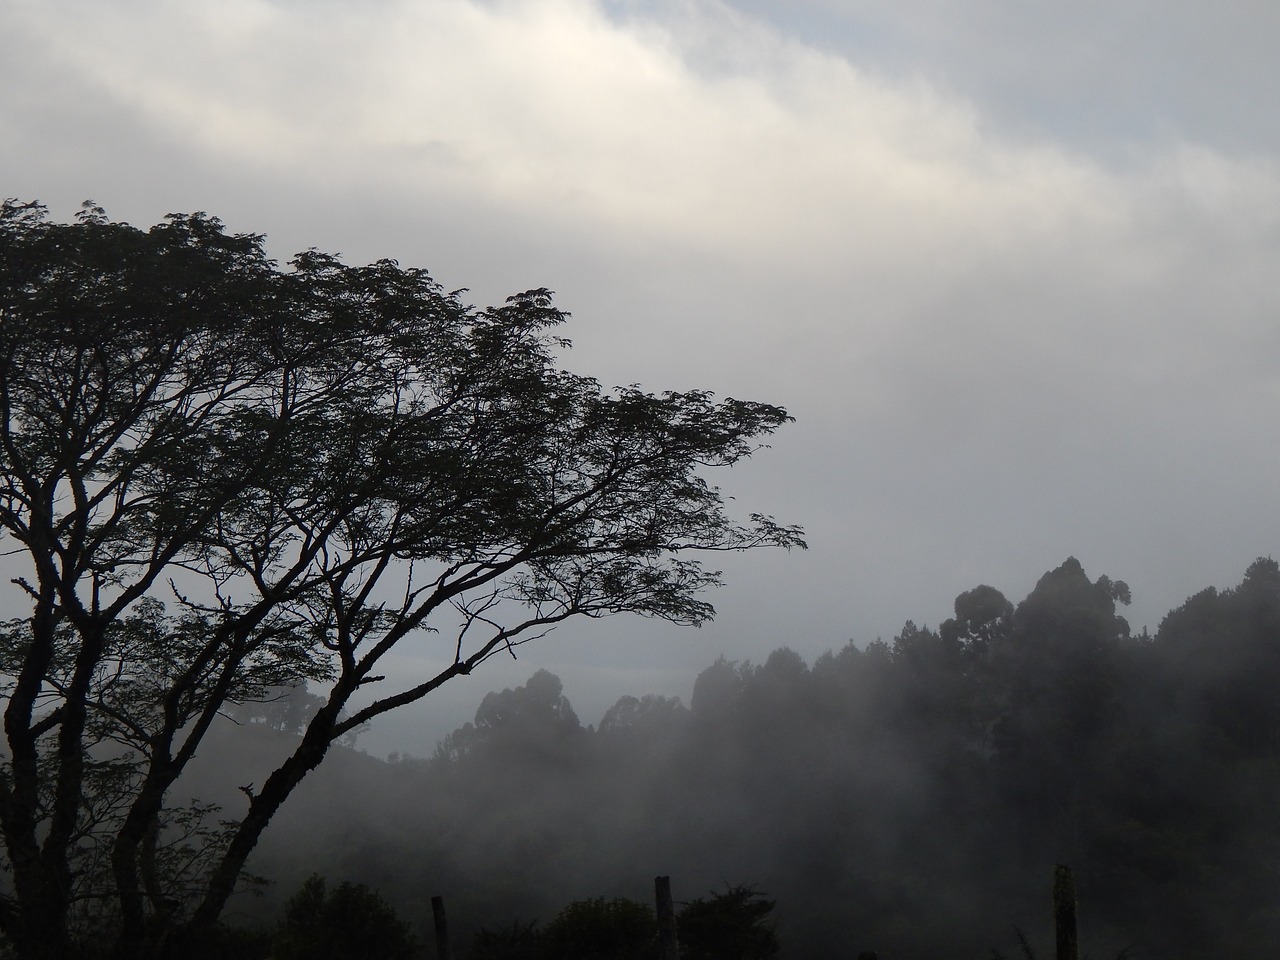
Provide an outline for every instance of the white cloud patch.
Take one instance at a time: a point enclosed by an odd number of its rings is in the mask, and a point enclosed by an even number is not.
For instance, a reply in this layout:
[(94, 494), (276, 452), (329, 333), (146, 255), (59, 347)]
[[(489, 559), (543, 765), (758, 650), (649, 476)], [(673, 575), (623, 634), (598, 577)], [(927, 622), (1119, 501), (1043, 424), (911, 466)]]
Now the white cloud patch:
[[(1010, 228), (1033, 234), (1114, 209), (1092, 170), (1049, 149), (1002, 147), (983, 140), (972, 108), (921, 86), (896, 90), (860, 73), (846, 61), (787, 43), (729, 14), (684, 24), (681, 37), (653, 22), (619, 26), (591, 3), (562, 0), (488, 5), (461, 1), (292, 4), (237, 0), (213, 5), (159, 3), (47, 3), (26, 5), (26, 33), (80, 83), (130, 109), (155, 135), (186, 142), (228, 163), (291, 175), (328, 190), (376, 177), (386, 189), (424, 194), (465, 191), (479, 202), (517, 208), (719, 250), (788, 251), (796, 261), (828, 264), (842, 240), (868, 256), (900, 244), (1007, 243)], [(705, 70), (689, 56), (717, 59), (733, 69)]]

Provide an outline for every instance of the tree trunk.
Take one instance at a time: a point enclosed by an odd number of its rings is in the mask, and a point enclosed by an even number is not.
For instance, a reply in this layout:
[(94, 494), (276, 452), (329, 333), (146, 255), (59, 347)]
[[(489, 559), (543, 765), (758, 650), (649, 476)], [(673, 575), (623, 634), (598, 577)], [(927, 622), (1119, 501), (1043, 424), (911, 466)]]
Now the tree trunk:
[(37, 895), (19, 896), (14, 925), (6, 932), (15, 949), (15, 955), (22, 960), (66, 960), (73, 954), (67, 933), (66, 906), (57, 895), (43, 899)]
[(438, 960), (452, 960), (452, 956), (443, 896), (432, 896), (431, 901), (437, 956)]
[(669, 876), (657, 876), (655, 880), (656, 908), (659, 942), (659, 955), (662, 960), (678, 960), (678, 942)]
[(1078, 947), (1075, 886), (1069, 866), (1058, 864), (1055, 869), (1055, 877), (1053, 889), (1054, 913), (1056, 940), (1056, 960), (1078, 960)]
[(296, 787), (324, 758), (331, 744), (330, 739), (338, 707), (326, 707), (317, 713), (298, 747), (267, 779), (259, 793), (251, 796), (249, 809), (241, 821), (226, 850), (207, 881), (203, 898), (181, 931), (183, 938), (199, 937), (214, 926), (233, 891), (248, 857), (271, 820)]

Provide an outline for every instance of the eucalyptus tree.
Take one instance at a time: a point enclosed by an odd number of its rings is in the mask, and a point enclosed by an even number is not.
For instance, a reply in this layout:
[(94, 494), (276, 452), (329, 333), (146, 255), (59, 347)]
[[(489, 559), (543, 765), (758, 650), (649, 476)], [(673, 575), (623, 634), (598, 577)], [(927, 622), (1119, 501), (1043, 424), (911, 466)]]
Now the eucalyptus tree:
[[(389, 260), (353, 267), (313, 248), (282, 266), (268, 257), (261, 235), (235, 234), (206, 214), (174, 215), (147, 230), (116, 222), (88, 203), (74, 223), (54, 223), (40, 205), (7, 201), (0, 210), (0, 534), (17, 604), (0, 637), (6, 753), (0, 775), (0, 819), (12, 885), (2, 918), (20, 956), (57, 958), (74, 950), (87, 918), (110, 933), (118, 956), (144, 957), (187, 948), (215, 925), (260, 835), (290, 794), (342, 735), (572, 618), (634, 613), (697, 626), (714, 614), (703, 594), (719, 577), (697, 559), (700, 552), (803, 545), (799, 530), (760, 514), (734, 521), (706, 472), (748, 458), (789, 416), (777, 405), (713, 397), (708, 391), (648, 393), (634, 386), (609, 390), (557, 366), (562, 313), (544, 288), (515, 295), (496, 308), (474, 309), (419, 270)], [(276, 687), (306, 680), (325, 690), (299, 739), (260, 786), (244, 785), (247, 807), (238, 819), (202, 833), (169, 804), (169, 793), (221, 712)], [(435, 675), (398, 683), (387, 659), (406, 644), (448, 664)]]

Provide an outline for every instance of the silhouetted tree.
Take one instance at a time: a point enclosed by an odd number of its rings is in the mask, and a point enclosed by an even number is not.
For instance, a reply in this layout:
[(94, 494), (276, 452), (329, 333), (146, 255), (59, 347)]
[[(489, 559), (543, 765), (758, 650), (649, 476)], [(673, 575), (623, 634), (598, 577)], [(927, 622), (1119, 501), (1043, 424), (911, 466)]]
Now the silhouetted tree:
[(1270, 558), (1260, 558), (1248, 567), (1242, 582), (1237, 588), (1220, 592), (1211, 588), (1196, 595), (1163, 619), (1157, 641), (1179, 660), (1184, 687), (1210, 727), (1222, 738), (1221, 747), (1257, 756), (1280, 757), (1280, 565)]
[(583, 729), (567, 698), (563, 696), (561, 679), (545, 670), (538, 670), (524, 685), (486, 694), (476, 712), (474, 722), (466, 724), (438, 743), (434, 758), (439, 763), (455, 761), (479, 751), (485, 751), (488, 761), (508, 764), (517, 762), (539, 764), (555, 758), (566, 760), (572, 756)]
[(495, 930), (482, 928), (476, 933), (471, 950), (467, 955), (468, 960), (543, 960), (545, 952), (541, 933), (535, 922), (522, 923), (518, 921)]
[(957, 596), (954, 602), (955, 618), (944, 621), (940, 626), (939, 631), (942, 637), (947, 640), (956, 639), (966, 642), (979, 653), (983, 651), (993, 642), (1006, 634), (1011, 623), (1014, 607), (998, 589), (985, 585), (981, 585)]
[[(474, 310), (420, 271), (387, 260), (356, 268), (312, 249), (282, 269), (265, 254), (262, 236), (230, 233), (206, 214), (175, 215), (146, 231), (112, 221), (90, 204), (73, 225), (51, 223), (40, 206), (6, 201), (0, 210), (0, 524), (9, 558), (26, 558), (19, 582), (30, 611), (0, 631), (7, 755), (0, 771), (0, 819), (15, 893), (8, 931), (23, 958), (61, 958), (74, 951), (81, 860), (91, 860), (101, 881), (91, 896), (113, 901), (113, 924), (92, 934), (114, 937), (119, 957), (159, 954), (174, 935), (193, 940), (216, 922), (265, 826), (334, 743), (372, 718), (413, 701), (568, 618), (630, 612), (696, 625), (714, 613), (700, 593), (718, 580), (687, 553), (801, 543), (797, 530), (756, 514), (745, 525), (731, 521), (704, 470), (740, 461), (789, 417), (778, 407), (687, 392), (603, 391), (595, 381), (556, 369), (552, 353), (566, 343), (550, 332), (565, 319), (545, 289), (518, 294), (496, 309)], [(223, 707), (311, 679), (328, 684), (297, 744), (261, 784), (241, 784), (248, 807), (231, 824), (200, 891), (176, 899), (151, 864), (165, 836), (170, 792)], [(379, 669), (401, 640), (437, 632), (449, 665), (435, 675), (399, 686)], [(118, 765), (109, 801), (96, 794), (103, 762)]]
[[(516, 924), (495, 930), (482, 929), (476, 936), (468, 960), (651, 960), (658, 956), (657, 922), (652, 908), (627, 898), (595, 898), (576, 901), (564, 908), (541, 930), (536, 923)], [(770, 916), (775, 904), (753, 887), (742, 885), (684, 903), (677, 916), (677, 932), (682, 956), (688, 960), (772, 960), (779, 951)]]
[(296, 685), (281, 685), (264, 688), (261, 698), (233, 704), (227, 713), (238, 722), (262, 724), (270, 729), (287, 734), (301, 735), (312, 714), (324, 703), (325, 697), (309, 692), (306, 683), (302, 682)]
[(542, 933), (544, 958), (562, 960), (653, 960), (657, 951), (657, 923), (653, 910), (646, 905), (624, 898), (605, 899), (596, 898), (577, 901), (567, 906), (547, 924)]
[(279, 960), (407, 960), (415, 951), (417, 944), (408, 927), (378, 893), (361, 884), (342, 883), (331, 889), (322, 877), (313, 874), (289, 902), (273, 945), (273, 956)]
[(629, 696), (622, 697), (605, 713), (598, 727), (599, 734), (603, 737), (612, 738), (627, 737), (643, 740), (655, 737), (666, 738), (678, 732), (688, 720), (689, 711), (683, 705), (678, 697), (666, 697), (654, 695), (646, 695), (640, 698)]
[(678, 915), (677, 932), (682, 948), (682, 956), (690, 960), (771, 960), (778, 955), (779, 943), (769, 917), (776, 904), (750, 885), (730, 886), (726, 891), (695, 899), (684, 904)]

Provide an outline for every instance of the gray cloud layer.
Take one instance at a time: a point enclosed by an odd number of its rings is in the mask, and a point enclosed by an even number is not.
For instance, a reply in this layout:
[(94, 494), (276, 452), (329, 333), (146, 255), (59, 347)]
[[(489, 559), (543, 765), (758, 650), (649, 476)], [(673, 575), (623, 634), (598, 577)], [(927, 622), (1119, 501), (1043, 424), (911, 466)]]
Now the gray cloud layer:
[[(695, 672), (719, 654), (757, 659), (784, 642), (806, 653), (894, 632), (907, 617), (936, 624), (955, 594), (985, 580), (1018, 597), (1068, 554), (1134, 586), (1134, 625), (1149, 623), (1202, 585), (1235, 583), (1252, 557), (1276, 551), (1274, 418), (1280, 396), (1280, 290), (1274, 265), (1280, 241), (1274, 50), (1278, 16), (1265, 4), (1114, 6), (1028, 7), (860, 2), (605, 4), (581, 0), (168, 4), (153, 0), (3, 0), (7, 55), (0, 65), (0, 160), (5, 194), (43, 199), (62, 217), (90, 196), (119, 218), (146, 224), (173, 210), (209, 209), (238, 229), (266, 232), (281, 257), (312, 244), (362, 260), (385, 255), (429, 267), (447, 287), (469, 285), (480, 302), (545, 284), (576, 317), (569, 366), (613, 383), (698, 387), (782, 403), (799, 417), (769, 452), (721, 482), (749, 509), (764, 507), (810, 528), (808, 555), (730, 559), (719, 623), (694, 635), (623, 621), (567, 632), (482, 681), (484, 689), (521, 682), (537, 663), (558, 671), (587, 721), (623, 692), (687, 693)], [(468, 712), (479, 687), (449, 708)]]

